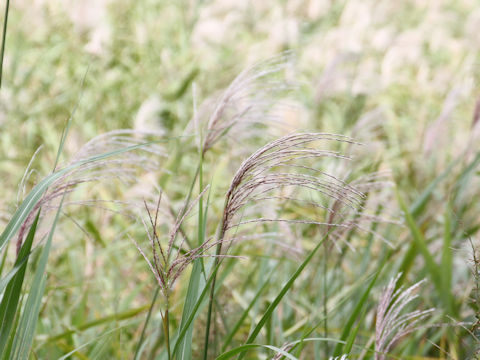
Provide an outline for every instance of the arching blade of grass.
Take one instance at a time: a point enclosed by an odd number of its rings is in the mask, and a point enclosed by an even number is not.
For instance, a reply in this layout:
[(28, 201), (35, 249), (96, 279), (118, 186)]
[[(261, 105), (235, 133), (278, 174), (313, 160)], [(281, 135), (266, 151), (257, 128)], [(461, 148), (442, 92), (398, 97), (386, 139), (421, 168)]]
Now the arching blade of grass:
[[(358, 292), (360, 292), (360, 288), (367, 286), (367, 281), (371, 278), (377, 275), (378, 270), (369, 274), (365, 274), (359, 277), (354, 285), (347, 290), (343, 294), (335, 303), (334, 308), (329, 309), (329, 313), (337, 309), (341, 309), (344, 304), (350, 301), (351, 298)], [(303, 340), (308, 339), (324, 322), (325, 316), (318, 319), (314, 325), (303, 334), (302, 338), (298, 341), (291, 347), (290, 352), (291, 353), (298, 347), (303, 344)], [(336, 340), (336, 343), (341, 344), (346, 344), (346, 342), (341, 340)], [(302, 349), (298, 349), (298, 350), (299, 357)], [(387, 260), (389, 256), (385, 256), (385, 260)]]
[[(4, 252), (2, 258), (0, 262), (0, 277), (3, 273), (3, 271), (5, 266), (8, 253), (8, 245), (4, 250)], [(1, 292), (3, 289), (0, 290), (0, 291)]]
[[(356, 331), (352, 329), (355, 321), (359, 316), (362, 309), (366, 303), (371, 290), (376, 282), (385, 262), (384, 262), (376, 273), (374, 277), (362, 295), (360, 300), (355, 307), (350, 316), (345, 326), (344, 326), (342, 334), (340, 338), (341, 341), (346, 341), (352, 333), (356, 333), (358, 329)], [(350, 352), (343, 348), (342, 343), (338, 343), (335, 348), (333, 356), (335, 357)]]
[(259, 298), (263, 291), (267, 288), (270, 283), (271, 276), (279, 265), (277, 263), (272, 269), (269, 274), (265, 278), (263, 284), (259, 288), (257, 292), (254, 296), (252, 300), (244, 311), (235, 325), (225, 339), (222, 347), (222, 351), (225, 351), (228, 346), (235, 335), (240, 328), (244, 321), (247, 317), (250, 311), (253, 307)]
[[(187, 320), (192, 313), (197, 299), (200, 287), (202, 268), (203, 270), (203, 262), (201, 258), (194, 260), (192, 271), (189, 279), (189, 283), (185, 300), (180, 327), (184, 327)], [(181, 340), (178, 358), (184, 360), (190, 360), (192, 357), (192, 346), (191, 348), (193, 333), (193, 321), (188, 327), (185, 337)], [(203, 197), (198, 200), (198, 239), (197, 246), (199, 246), (205, 242), (206, 228), (206, 223), (208, 204), (208, 199), (207, 202), (207, 208), (204, 215), (203, 202)], [(199, 192), (203, 191), (203, 157), (200, 153), (199, 167), (198, 168)]]
[(15, 275), (22, 267), (23, 265), (27, 260), (27, 258), (24, 258), (17, 264), (13, 267), (13, 269), (8, 272), (0, 281), (0, 294), (1, 294), (10, 281)]
[[(206, 296), (208, 294), (209, 288), (212, 283), (214, 278), (217, 273), (221, 263), (219, 263), (212, 270), (212, 272), (206, 281), (200, 294), (192, 310), (190, 315), (186, 321), (184, 326), (179, 328), (178, 334), (175, 337), (175, 343), (174, 348), (172, 352), (172, 358), (175, 358), (175, 355), (179, 348), (179, 344), (183, 338), (184, 338), (188, 328), (196, 318), (198, 316), (201, 306), (205, 304)], [(217, 280), (217, 284), (215, 287), (215, 295), (221, 286), (229, 273), (230, 273), (237, 259), (232, 258), (230, 259), (226, 259), (227, 264), (222, 270), (221, 276)]]
[[(346, 344), (344, 346), (344, 354), (350, 354), (350, 353), (352, 349), (357, 335), (360, 328), (361, 324), (362, 323), (358, 322), (357, 326), (351, 331), (346, 340)], [(364, 309), (361, 314), (360, 319), (363, 319), (367, 310), (368, 309)]]
[[(222, 354), (215, 359), (218, 360), (225, 360), (230, 358), (236, 355), (252, 349), (259, 348), (263, 348), (272, 350), (277, 352), (281, 354), (289, 359), (297, 359), (297, 358), (281, 349), (277, 347), (269, 345), (255, 344), (245, 344), (238, 347), (228, 351)], [(336, 339), (328, 338), (305, 338), (305, 339), (294, 341), (288, 344), (291, 346), (295, 346), (303, 342), (321, 341), (326, 342), (340, 343), (345, 344), (345, 342)]]
[(210, 286), (221, 264), (218, 264), (213, 270), (206, 283), (196, 302), (194, 307), (193, 307), (189, 317), (185, 322), (183, 327), (180, 327), (178, 335), (172, 352), (172, 356), (174, 359), (178, 349), (179, 351), (180, 344), (183, 340), (190, 326), (193, 321), (198, 315), (198, 310), (208, 292)]
[[(260, 320), (246, 341), (245, 345), (252, 344), (255, 340), (261, 330), (271, 316), (273, 312), (283, 298), (293, 285), (296, 280), (316, 253), (320, 247), (328, 237), (327, 233), (322, 239), (310, 253), (302, 263), (284, 286), (280, 292), (269, 306)], [(239, 359), (243, 358), (243, 354), (239, 356)]]
[(79, 332), (98, 326), (103, 325), (107, 325), (112, 322), (126, 320), (132, 318), (145, 311), (151, 306), (147, 305), (141, 307), (129, 310), (119, 313), (108, 315), (104, 317), (87, 322), (78, 326), (74, 329), (68, 330), (60, 334), (52, 336), (46, 340), (46, 343), (50, 343)]
[(194, 82), (195, 78), (199, 75), (200, 71), (199, 67), (195, 67), (189, 71), (185, 77), (185, 78), (181, 79), (180, 83), (177, 85), (176, 89), (167, 93), (163, 94), (163, 98), (168, 101), (174, 101), (179, 99), (184, 96), (189, 86)]
[(5, 348), (3, 349), (4, 355), (2, 358), (2, 360), (10, 360), (10, 355), (13, 344), (14, 339), (14, 335), (18, 326), (19, 320), (19, 316), (15, 316), (14, 322), (12, 327), (10, 331), (12, 335), (12, 336), (9, 337), (8, 342)]
[[(201, 259), (196, 259), (194, 262), (190, 278), (186, 297), (181, 321), (180, 326), (182, 328), (186, 326), (186, 322), (194, 310), (197, 299), (200, 286), (202, 269)], [(178, 359), (192, 359), (192, 348), (191, 348), (193, 332), (193, 321), (189, 326), (186, 334), (180, 345)]]
[(70, 358), (70, 356), (74, 354), (83, 348), (84, 348), (92, 343), (93, 343), (97, 342), (100, 338), (107, 337), (113, 333), (122, 329), (125, 326), (121, 326), (111, 330), (106, 331), (104, 334), (100, 335), (89, 341), (85, 343), (73, 350), (66, 354), (57, 360), (65, 360)]
[(436, 263), (427, 246), (427, 242), (414, 220), (405, 203), (401, 196), (397, 193), (397, 197), (401, 208), (405, 215), (405, 218), (413, 239), (425, 262), (425, 266), (439, 296), (449, 312), (454, 310), (450, 308), (451, 300), (452, 293), (445, 288), (444, 282), (442, 278), (442, 271), (439, 265)]
[(216, 360), (221, 360), (228, 359), (238, 354), (243, 353), (248, 350), (258, 348), (263, 348), (267, 349), (272, 350), (284, 356), (288, 359), (294, 360), (298, 360), (298, 358), (279, 348), (274, 346), (269, 345), (255, 344), (246, 344), (241, 346), (227, 352), (223, 354), (216, 358)]
[(41, 305), (42, 298), (45, 290), (46, 280), (46, 268), (51, 246), (53, 236), (63, 204), (65, 196), (64, 194), (59, 205), (58, 209), (46, 242), (42, 251), (28, 296), (17, 330), (13, 344), (12, 352), (9, 359), (21, 360), (28, 360), (30, 349), (32, 345)]
[[(413, 204), (409, 208), (409, 212), (414, 220), (418, 218), (427, 204), (430, 197), (433, 192), (440, 183), (446, 179), (447, 179), (455, 167), (463, 158), (463, 154), (452, 161), (446, 169), (430, 183)], [(402, 274), (397, 283), (399, 287), (403, 282), (412, 266), (418, 252), (417, 243), (413, 242), (406, 252), (401, 263), (399, 270)], [(467, 165), (460, 175), (457, 183), (461, 183), (465, 177), (473, 171), (480, 161), (480, 153), (478, 153), (474, 159)]]
[(6, 1), (5, 9), (5, 13), (3, 27), (2, 37), (2, 41), (0, 55), (0, 87), (1, 89), (3, 74), (3, 64), (5, 48), (6, 38), (7, 27), (9, 10), (9, 6), (10, 0)]
[(418, 217), (422, 212), (427, 204), (430, 197), (437, 186), (448, 177), (457, 164), (464, 158), (461, 156), (454, 160), (453, 160), (445, 170), (431, 182), (412, 205), (410, 208), (410, 212), (414, 218)]
[(55, 181), (70, 171), (83, 165), (102, 160), (107, 158), (150, 145), (155, 142), (148, 142), (142, 144), (130, 146), (124, 148), (94, 156), (71, 165), (51, 174), (38, 183), (27, 196), (25, 199), (16, 211), (0, 236), (0, 250), (2, 250), (5, 245), (13, 236), (18, 230), (29, 214), (41, 198), (49, 186)]
[(27, 265), (28, 261), (24, 261), (29, 257), (38, 222), (40, 211), (37, 214), (24, 243), (21, 248), (15, 265), (17, 265), (23, 261), (22, 266), (12, 278), (7, 286), (0, 304), (0, 357), (5, 358), (9, 358), (8, 354), (5, 353), (7, 342), (16, 316)]
[(150, 320), (154, 305), (160, 291), (160, 287), (158, 286), (157, 286), (153, 297), (150, 305), (148, 313), (143, 326), (141, 335), (137, 345), (134, 357), (134, 360), (136, 360), (140, 358), (144, 346), (143, 342), (145, 337), (146, 329)]

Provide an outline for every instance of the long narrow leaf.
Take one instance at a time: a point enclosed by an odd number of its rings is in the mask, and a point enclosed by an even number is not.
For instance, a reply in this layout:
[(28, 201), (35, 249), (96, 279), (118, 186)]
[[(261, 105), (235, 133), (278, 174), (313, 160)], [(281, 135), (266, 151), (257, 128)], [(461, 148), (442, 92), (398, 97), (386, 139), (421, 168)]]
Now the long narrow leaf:
[[(182, 318), (180, 326), (183, 327), (186, 321), (189, 317), (195, 305), (198, 295), (200, 286), (201, 276), (203, 266), (202, 259), (200, 258), (194, 261), (192, 272), (190, 276), (188, 288), (183, 310)], [(181, 341), (180, 346), (179, 359), (184, 360), (191, 360), (192, 356), (192, 350), (191, 346), (193, 334), (193, 323), (189, 325), (188, 330), (185, 336)], [(198, 245), (204, 243), (205, 239), (205, 228), (203, 202), (203, 197), (201, 197), (198, 202)], [(200, 154), (199, 171), (198, 170), (199, 177), (199, 192), (203, 191), (203, 156)]]
[(27, 260), (27, 258), (24, 258), (9, 271), (0, 281), (0, 293), (2, 293), (4, 289), (15, 275), (22, 267), (23, 265)]
[(120, 321), (132, 318), (136, 316), (140, 313), (148, 309), (151, 306), (147, 305), (141, 307), (125, 311), (121, 313), (117, 313), (93, 320), (80, 325), (74, 330), (68, 330), (62, 333), (53, 336), (47, 339), (46, 342), (53, 342), (71, 335), (94, 327), (111, 323), (113, 321)]
[(442, 282), (444, 288), (443, 292), (447, 302), (447, 309), (451, 316), (455, 316), (454, 301), (454, 297), (452, 291), (453, 258), (452, 250), (451, 246), (452, 242), (451, 226), (450, 211), (449, 213), (450, 208), (448, 205), (444, 218), (444, 239), (442, 249), (441, 267), (440, 267)]
[[(252, 344), (263, 327), (272, 314), (275, 309), (283, 298), (293, 285), (295, 281), (304, 269), (327, 238), (328, 234), (322, 238), (322, 239), (310, 253), (302, 263), (284, 286), (280, 292), (274, 300), (269, 306), (260, 320), (248, 338), (245, 345)], [(242, 354), (239, 358), (243, 358)]]
[(143, 326), (141, 335), (137, 345), (134, 357), (134, 360), (135, 360), (139, 359), (144, 345), (143, 342), (148, 324), (151, 318), (153, 308), (157, 298), (160, 291), (160, 287), (158, 286), (157, 286), (153, 297), (150, 305), (148, 313)]
[[(272, 350), (277, 352), (281, 354), (290, 359), (296, 359), (292, 355), (277, 347), (269, 345), (255, 344), (245, 344), (230, 350), (218, 356), (215, 360), (225, 360), (230, 358), (238, 354), (243, 353), (248, 350), (258, 348), (264, 348)], [(318, 341), (327, 342), (340, 343), (345, 344), (345, 342), (336, 339), (328, 338), (305, 338), (305, 339), (294, 341), (288, 344), (293, 347), (303, 342), (307, 342)]]
[(39, 210), (26, 238), (25, 242), (21, 248), (15, 265), (18, 265), (20, 262), (25, 261), (22, 266), (10, 281), (6, 288), (4, 295), (0, 304), (0, 355), (3, 356), (5, 355), (4, 351), (16, 316), (20, 298), (21, 291), (28, 261), (24, 260), (29, 257), (38, 222), (40, 212)]
[(445, 305), (448, 306), (449, 301), (448, 300), (449, 295), (444, 293), (444, 288), (443, 281), (441, 275), (441, 270), (439, 266), (435, 261), (427, 246), (427, 242), (414, 220), (404, 201), (398, 193), (397, 196), (401, 208), (405, 215), (406, 223), (410, 230), (413, 239), (416, 245), (425, 261), (426, 270), (427, 270), (436, 289), (439, 295), (443, 300)]
[(206, 294), (208, 293), (209, 287), (212, 282), (214, 277), (219, 269), (219, 264), (213, 270), (211, 275), (209, 277), (193, 308), (190, 315), (186, 321), (183, 327), (180, 327), (178, 335), (172, 352), (172, 356), (174, 357), (179, 348), (181, 342), (184, 338), (188, 330), (190, 325), (193, 321), (198, 315), (197, 311), (205, 298)]
[(250, 303), (244, 311), (237, 322), (228, 335), (227, 335), (222, 348), (222, 351), (225, 351), (227, 347), (237, 332), (240, 328), (244, 321), (264, 290), (267, 288), (270, 283), (271, 276), (276, 269), (278, 264), (273, 267), (269, 274), (267, 275), (265, 280), (262, 284), (253, 298)]
[(5, 8), (4, 19), (2, 37), (2, 41), (0, 53), (0, 87), (1, 89), (3, 74), (3, 67), (5, 48), (6, 40), (6, 36), (8, 19), (10, 0), (7, 0), (6, 3)]
[[(380, 267), (380, 269), (376, 273), (374, 277), (367, 288), (362, 295), (361, 299), (359, 301), (356, 305), (349, 318), (343, 330), (340, 340), (345, 341), (349, 338), (349, 336), (352, 332), (352, 327), (355, 321), (359, 315), (367, 300), (371, 290), (376, 282), (381, 271), (383, 267), (384, 263)], [(342, 343), (338, 343), (334, 350), (334, 357), (342, 355), (343, 353), (347, 353), (346, 349), (342, 349)]]
[(11, 359), (20, 360), (28, 360), (30, 348), (31, 348), (38, 318), (41, 306), (41, 302), (45, 290), (46, 280), (46, 268), (52, 242), (53, 236), (59, 217), (65, 196), (64, 194), (61, 201), (44, 247), (39, 261), (24, 309), (22, 314), (13, 345)]
[[(449, 176), (455, 167), (463, 158), (463, 154), (451, 162), (447, 168), (428, 185), (413, 204), (409, 207), (409, 211), (412, 217), (416, 218), (421, 214), (427, 203), (431, 195), (437, 186)], [(402, 284), (412, 266), (418, 252), (417, 243), (413, 242), (408, 249), (403, 258), (398, 272), (402, 274), (397, 283), (398, 285)], [(466, 174), (470, 173), (480, 160), (480, 152), (475, 158), (462, 172), (459, 179), (463, 179)]]

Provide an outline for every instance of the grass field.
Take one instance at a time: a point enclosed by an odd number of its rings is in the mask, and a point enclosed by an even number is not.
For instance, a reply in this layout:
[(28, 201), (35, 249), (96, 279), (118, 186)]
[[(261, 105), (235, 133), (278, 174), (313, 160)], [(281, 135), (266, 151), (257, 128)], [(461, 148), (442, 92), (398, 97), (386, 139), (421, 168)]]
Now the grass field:
[(480, 7), (475, 0), (402, 1), (306, 0), (239, 1), (166, 0), (20, 0), (2, 3), (1, 11), (5, 34), (0, 99), (0, 359), (480, 359), (480, 171), (480, 34)]

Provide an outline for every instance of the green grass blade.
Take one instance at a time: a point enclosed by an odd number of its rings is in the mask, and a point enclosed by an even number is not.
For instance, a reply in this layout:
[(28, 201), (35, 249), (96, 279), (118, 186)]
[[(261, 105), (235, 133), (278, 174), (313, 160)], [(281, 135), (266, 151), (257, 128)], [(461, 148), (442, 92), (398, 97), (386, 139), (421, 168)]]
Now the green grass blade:
[(451, 246), (452, 244), (452, 234), (450, 212), (450, 208), (451, 207), (447, 206), (447, 210), (444, 217), (444, 239), (442, 248), (441, 267), (440, 267), (442, 282), (444, 288), (443, 292), (447, 298), (446, 297), (448, 311), (452, 316), (455, 315), (454, 302), (455, 298), (453, 297), (452, 288), (452, 274), (454, 273), (453, 268), (453, 255)]
[[(290, 359), (296, 359), (295, 357), (281, 349), (270, 345), (254, 344), (245, 344), (230, 350), (218, 356), (215, 360), (225, 360), (230, 358), (236, 355), (252, 349), (259, 348), (264, 348), (272, 350), (280, 353), (284, 356)], [(345, 342), (336, 339), (328, 338), (305, 338), (305, 339), (294, 341), (289, 343), (289, 345), (294, 347), (299, 344), (305, 342), (309, 342), (318, 341), (327, 342), (340, 343), (345, 344)]]
[(185, 337), (190, 325), (196, 317), (199, 308), (205, 297), (209, 291), (210, 284), (211, 284), (219, 268), (219, 263), (212, 272), (207, 281), (194, 306), (190, 315), (186, 321), (183, 327), (180, 327), (178, 335), (172, 353), (172, 357), (175, 358), (175, 353), (179, 350), (180, 344)]
[(163, 95), (163, 98), (167, 100), (168, 101), (173, 101), (177, 100), (183, 96), (188, 88), (199, 74), (200, 72), (199, 68), (196, 67), (191, 70), (190, 71), (177, 87), (175, 90), (170, 92)]
[[(350, 353), (352, 349), (357, 335), (360, 328), (361, 323), (359, 322), (353, 331), (351, 331), (351, 332), (346, 340), (346, 344), (344, 346), (344, 354), (350, 354)], [(363, 313), (360, 318), (363, 318), (366, 310), (364, 310)]]
[(9, 8), (10, 0), (6, 0), (4, 21), (3, 26), (2, 41), (0, 55), (0, 88), (1, 88), (3, 76), (3, 66), (5, 49), (6, 39), (7, 26), (8, 20)]
[(28, 360), (30, 349), (32, 345), (38, 318), (41, 306), (41, 301), (45, 290), (46, 280), (46, 268), (51, 247), (54, 232), (58, 222), (65, 196), (64, 194), (60, 203), (46, 242), (40, 257), (39, 261), (23, 312), (18, 327), (12, 349), (11, 359), (20, 360)]
[(153, 297), (150, 305), (149, 309), (142, 331), (139, 341), (138, 341), (134, 357), (134, 360), (138, 360), (140, 358), (143, 346), (143, 342), (148, 324), (150, 320), (154, 305), (160, 291), (160, 286), (157, 286)]
[(13, 267), (13, 269), (8, 272), (0, 281), (0, 293), (2, 293), (4, 289), (15, 275), (22, 267), (23, 265), (27, 260), (27, 258), (24, 258), (17, 264)]
[[(415, 218), (419, 216), (422, 212), (426, 205), (431, 195), (435, 189), (442, 181), (446, 179), (453, 169), (459, 160), (458, 158), (447, 167), (447, 169), (434, 179), (421, 194), (414, 203), (410, 206), (409, 211), (412, 217)], [(397, 282), (398, 286), (402, 284), (404, 280), (412, 266), (418, 252), (417, 245), (414, 241), (408, 249), (405, 254), (403, 258), (398, 272), (402, 274)]]
[[(365, 282), (373, 276), (377, 274), (378, 270), (370, 274), (366, 274), (359, 277), (357, 282), (350, 288), (338, 302), (336, 302), (335, 306), (328, 311), (330, 312), (336, 309), (339, 309), (353, 297), (357, 292), (361, 288), (363, 288)], [(323, 318), (319, 318), (315, 325), (312, 326), (309, 330), (305, 332), (300, 340), (293, 345), (289, 352), (292, 352), (299, 345), (304, 341), (308, 341), (305, 339), (313, 339), (309, 338), (323, 323), (325, 319)], [(346, 341), (336, 340), (332, 342), (340, 344), (346, 344)], [(387, 257), (389, 256), (385, 257), (385, 261), (389, 258)], [(332, 341), (332, 338), (327, 341)]]
[(420, 215), (427, 203), (431, 195), (437, 186), (448, 177), (457, 164), (459, 164), (463, 156), (461, 156), (454, 160), (453, 160), (445, 170), (431, 182), (412, 205), (410, 209), (410, 212), (414, 218)]
[[(10, 355), (13, 344), (14, 339), (15, 335), (14, 337), (13, 335), (9, 337), (7, 345), (3, 350), (4, 352), (2, 359), (3, 360), (10, 360)], [(18, 326), (19, 320), (19, 316), (15, 316), (15, 320), (11, 330), (10, 329), (11, 334), (15, 334)]]
[[(201, 259), (196, 259), (194, 262), (191, 275), (189, 281), (187, 293), (185, 300), (181, 323), (180, 322), (180, 327), (183, 328), (195, 307), (195, 304), (197, 300), (200, 284), (202, 269)], [(192, 341), (193, 333), (193, 323), (191, 323), (188, 328), (187, 332), (185, 336), (182, 340), (179, 346), (179, 359), (191, 359), (192, 353), (191, 345)]]
[(427, 270), (435, 287), (443, 301), (446, 306), (448, 305), (449, 301), (448, 299), (449, 295), (444, 293), (444, 286), (442, 282), (441, 270), (438, 264), (436, 263), (427, 246), (427, 242), (414, 220), (404, 201), (401, 196), (397, 192), (397, 197), (401, 208), (405, 215), (407, 225), (410, 230), (413, 239), (416, 246), (419, 250), (421, 254), (425, 261), (426, 270)]
[(263, 348), (267, 349), (272, 350), (280, 354), (281, 354), (288, 359), (294, 360), (298, 360), (298, 358), (279, 348), (274, 346), (269, 345), (253, 344), (246, 344), (241, 346), (224, 353), (215, 359), (218, 360), (223, 360), (228, 359), (238, 354), (243, 353), (248, 350), (258, 348)]
[[(431, 182), (412, 205), (410, 206), (409, 211), (413, 218), (417, 218), (422, 212), (436, 187), (447, 178), (455, 167), (463, 158), (463, 154), (456, 159), (453, 160), (445, 170)], [(402, 274), (397, 283), (398, 285), (402, 284), (412, 266), (418, 252), (417, 244), (413, 242), (406, 252), (402, 260), (399, 270)], [(480, 161), (480, 152), (475, 158), (462, 172), (459, 177), (460, 182), (465, 178), (466, 174), (470, 174)]]
[(145, 311), (149, 309), (150, 305), (146, 305), (138, 308), (128, 310), (123, 312), (105, 316), (104, 317), (87, 322), (76, 327), (76, 329), (72, 329), (51, 337), (46, 340), (47, 343), (56, 341), (63, 338), (67, 337), (78, 332), (81, 332), (88, 329), (102, 325), (107, 325), (113, 321), (119, 321), (126, 320), (132, 318)]
[[(385, 261), (380, 267), (380, 268), (376, 273), (374, 277), (362, 295), (359, 302), (357, 303), (348, 320), (343, 330), (342, 334), (340, 338), (341, 341), (346, 341), (349, 337), (352, 332), (352, 328), (356, 319), (359, 316), (362, 309), (366, 303), (369, 295), (385, 263)], [(342, 345), (342, 343), (338, 343), (335, 348), (333, 356), (336, 357), (348, 352)]]
[(39, 278), (36, 276), (26, 303), (24, 311), (20, 319), (20, 322), (18, 326), (13, 344), (12, 351), (9, 359), (17, 359), (28, 360), (30, 349), (32, 345), (37, 321), (41, 306), (41, 301), (44, 293), (46, 282), (46, 276), (44, 273), (43, 276)]
[[(0, 277), (3, 273), (3, 271), (5, 266), (8, 253), (8, 245), (4, 250), (4, 252), (2, 256), (2, 258), (0, 262)], [(1, 289), (0, 291), (1, 293)]]
[[(328, 234), (322, 238), (322, 239), (316, 246), (309, 254), (284, 286), (280, 292), (269, 306), (260, 320), (248, 338), (245, 344), (247, 345), (253, 343), (258, 335), (262, 328), (270, 317), (275, 309), (283, 298), (293, 285), (295, 281), (302, 272), (307, 265), (327, 238)], [(241, 359), (243, 356), (238, 357)]]
[[(0, 355), (4, 357), (4, 351), (16, 316), (20, 298), (21, 290), (25, 275), (27, 264), (28, 261), (25, 261), (22, 266), (10, 281), (6, 288), (4, 295), (0, 304)], [(40, 211), (39, 211), (36, 216), (27, 236), (24, 243), (21, 248), (15, 266), (29, 257), (38, 222)]]
[(278, 265), (278, 263), (271, 271), (267, 276), (255, 295), (234, 326), (230, 332), (226, 337), (224, 343), (222, 347), (222, 351), (225, 351), (228, 346), (233, 338), (240, 328), (244, 321), (247, 317), (250, 311), (256, 303), (265, 289), (267, 288), (270, 283), (270, 279), (272, 275), (276, 269)]
[[(199, 291), (200, 285), (201, 275), (203, 267), (203, 263), (201, 258), (195, 260), (193, 266), (189, 281), (189, 283), (185, 300), (180, 327), (184, 327), (187, 320), (190, 316), (195, 306)], [(188, 327), (185, 337), (181, 340), (178, 358), (184, 360), (190, 360), (192, 357), (192, 346), (191, 348), (193, 333), (193, 321)], [(203, 197), (201, 197), (198, 202), (198, 237), (197, 246), (199, 246), (205, 242), (205, 227), (206, 225), (204, 217), (203, 201)], [(200, 155), (198, 175), (199, 183), (199, 194), (203, 189), (203, 156)]]
[(103, 334), (98, 336), (91, 340), (85, 343), (73, 350), (58, 359), (59, 360), (65, 360), (70, 358), (70, 356), (75, 354), (75, 353), (91, 344), (96, 342), (100, 339), (104, 337), (107, 337), (113, 333), (120, 330), (126, 326), (122, 326), (117, 328), (107, 331)]

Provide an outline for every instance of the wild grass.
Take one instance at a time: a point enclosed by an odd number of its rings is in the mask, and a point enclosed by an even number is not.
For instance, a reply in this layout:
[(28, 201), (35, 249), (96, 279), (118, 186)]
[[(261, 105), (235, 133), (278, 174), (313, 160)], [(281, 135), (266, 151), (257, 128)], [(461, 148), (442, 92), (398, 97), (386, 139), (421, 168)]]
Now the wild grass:
[(478, 203), (479, 197), (478, 100), (477, 7), (471, 2), (409, 3), (339, 1), (322, 7), (318, 1), (228, 2), (87, 1), (83, 4), (51, 1), (6, 3), (2, 47), (0, 105), (0, 224), (0, 359), (467, 359), (479, 357)]

